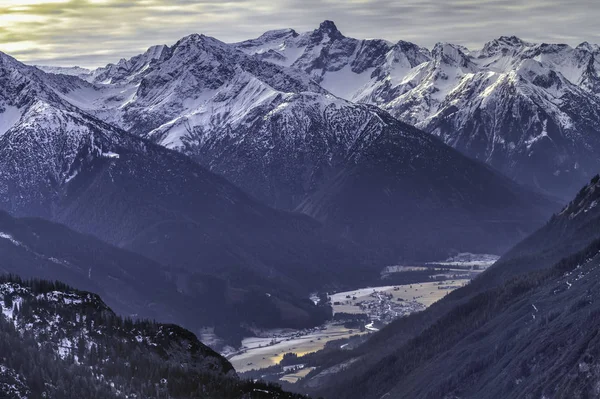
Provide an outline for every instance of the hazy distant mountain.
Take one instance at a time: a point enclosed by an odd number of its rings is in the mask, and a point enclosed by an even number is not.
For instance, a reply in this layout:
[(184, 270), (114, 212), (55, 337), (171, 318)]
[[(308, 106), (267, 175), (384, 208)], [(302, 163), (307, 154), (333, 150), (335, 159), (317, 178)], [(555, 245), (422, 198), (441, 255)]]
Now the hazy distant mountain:
[(67, 75), (71, 76), (75, 76), (85, 80), (91, 78), (93, 74), (91, 69), (83, 68), (78, 66), (72, 67), (62, 67), (48, 66), (36, 65), (37, 68), (47, 73)]
[[(92, 236), (77, 233), (63, 226), (40, 219), (30, 218), (13, 218), (0, 210), (0, 245), (2, 256), (0, 263), (0, 273), (8, 273), (28, 278), (39, 278), (64, 281), (71, 285), (100, 294), (113, 309), (121, 315), (159, 319), (168, 322), (183, 323), (186, 319), (197, 318), (208, 324), (207, 312), (200, 309), (189, 312), (189, 306), (193, 300), (178, 292), (176, 283), (170, 279), (168, 270), (156, 262), (131, 252), (113, 247)], [(199, 323), (194, 326), (199, 327), (203, 323)], [(192, 328), (192, 323), (186, 324)]]

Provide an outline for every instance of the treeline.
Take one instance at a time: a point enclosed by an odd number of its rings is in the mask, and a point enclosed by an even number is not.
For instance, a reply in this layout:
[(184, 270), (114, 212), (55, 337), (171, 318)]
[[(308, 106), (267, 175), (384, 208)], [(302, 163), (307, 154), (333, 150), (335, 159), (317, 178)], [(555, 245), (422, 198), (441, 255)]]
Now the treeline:
[(77, 294), (84, 293), (62, 282), (58, 281), (51, 281), (37, 278), (27, 279), (23, 279), (17, 275), (8, 273), (10, 274), (0, 274), (0, 284), (8, 283), (21, 285), (22, 286), (26, 286), (32, 294), (43, 294), (54, 291), (69, 292)]

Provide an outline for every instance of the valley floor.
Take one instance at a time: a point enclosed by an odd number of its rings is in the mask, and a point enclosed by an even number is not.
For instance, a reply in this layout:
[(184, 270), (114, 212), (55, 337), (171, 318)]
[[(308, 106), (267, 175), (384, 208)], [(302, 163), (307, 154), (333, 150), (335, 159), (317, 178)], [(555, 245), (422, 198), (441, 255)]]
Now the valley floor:
[(261, 338), (254, 337), (243, 340), (242, 347), (239, 351), (227, 358), (238, 372), (245, 372), (251, 370), (256, 370), (276, 365), (281, 361), (285, 353), (295, 353), (300, 356), (323, 349), (327, 342), (348, 338), (353, 335), (366, 334), (356, 329), (349, 329), (337, 323), (331, 323), (331, 322), (317, 328), (309, 330), (299, 330), (275, 331), (267, 333), (268, 336)]
[[(264, 331), (257, 337), (250, 337), (243, 340), (241, 348), (223, 353), (239, 373), (269, 368), (278, 365), (286, 353), (294, 353), (299, 357), (298, 364), (285, 367), (277, 372), (277, 378), (283, 381), (294, 383), (310, 372), (310, 367), (305, 368), (301, 361), (303, 355), (324, 349), (327, 344), (334, 341), (343, 349), (351, 342), (350, 338), (373, 333), (396, 319), (425, 309), (452, 291), (466, 284), (473, 278), (493, 264), (499, 258), (494, 255), (485, 255), (464, 253), (441, 262), (434, 262), (415, 265), (398, 265), (385, 267), (382, 273), (382, 281), (407, 281), (402, 277), (417, 271), (425, 271), (420, 282), (409, 284), (390, 284), (374, 287), (367, 287), (344, 292), (330, 293), (329, 296), (335, 319), (315, 328), (300, 330), (274, 330)], [(317, 300), (315, 295), (310, 299)]]
[(453, 290), (467, 283), (469, 280), (449, 280), (394, 286), (370, 287), (331, 295), (331, 300), (334, 313), (366, 314), (370, 321), (362, 328), (346, 328), (342, 322), (329, 322), (317, 328), (304, 330), (274, 330), (266, 332), (262, 337), (253, 337), (244, 339), (240, 350), (226, 356), (238, 372), (244, 372), (261, 369), (279, 364), (285, 353), (294, 353), (300, 356), (323, 349), (328, 342), (350, 338), (352, 336), (367, 334), (378, 330), (377, 326), (385, 325), (394, 319), (414, 312), (423, 310)]

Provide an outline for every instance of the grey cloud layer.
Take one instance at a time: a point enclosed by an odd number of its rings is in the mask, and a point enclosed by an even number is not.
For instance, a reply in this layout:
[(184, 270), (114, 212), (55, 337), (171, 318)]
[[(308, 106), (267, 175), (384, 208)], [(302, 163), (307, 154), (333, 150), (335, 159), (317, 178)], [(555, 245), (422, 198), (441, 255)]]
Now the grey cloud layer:
[(418, 0), (395, 1), (389, 0), (231, 0), (227, 1), (205, 0), (73, 0), (60, 2), (48, 0), (0, 0), (0, 50), (26, 61), (48, 64), (93, 66), (115, 61), (138, 53), (151, 45), (164, 43), (169, 44), (190, 33), (203, 33), (227, 41), (235, 41), (257, 36), (266, 30), (288, 27), (301, 31), (313, 29), (324, 19), (333, 19), (345, 35), (361, 38), (384, 38), (390, 40), (406, 40), (430, 47), (438, 41), (446, 41), (474, 47), (501, 35), (516, 35), (531, 41), (564, 42), (575, 45), (582, 41), (600, 42), (597, 26), (600, 8), (594, 0), (581, 0), (568, 2), (553, 0), (518, 1), (514, 0)]

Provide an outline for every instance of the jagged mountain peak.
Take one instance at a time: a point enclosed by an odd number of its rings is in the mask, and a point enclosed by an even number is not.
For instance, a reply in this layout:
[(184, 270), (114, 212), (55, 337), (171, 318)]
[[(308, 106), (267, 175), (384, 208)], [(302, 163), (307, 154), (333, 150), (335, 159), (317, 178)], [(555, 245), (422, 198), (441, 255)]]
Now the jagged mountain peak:
[(509, 35), (511, 36), (506, 35), (502, 35), (496, 40), (508, 43), (519, 44), (525, 43), (524, 42), (524, 41), (518, 37), (514, 35)]
[(547, 52), (558, 52), (567, 49), (571, 49), (573, 48), (569, 45), (564, 43), (546, 43), (545, 42), (532, 46), (540, 48), (542, 51)]
[[(75, 77), (67, 77), (63, 75), (58, 75), (48, 74), (35, 67), (26, 65), (5, 54), (0, 53), (0, 135), (6, 131), (19, 120), (21, 114), (25, 112), (35, 101), (43, 100), (51, 103), (60, 103), (62, 102), (57, 93), (60, 90), (68, 90), (72, 82), (79, 79)], [(55, 91), (49, 84), (58, 88)]]
[(227, 44), (213, 37), (202, 34), (195, 33), (184, 37), (179, 40), (173, 47), (173, 49), (178, 48), (176, 47), (184, 46), (192, 44), (201, 45), (207, 47), (212, 46), (220, 48), (229, 48)]
[(471, 69), (474, 67), (468, 49), (463, 46), (444, 42), (440, 42), (435, 45), (431, 52), (431, 56), (437, 63), (441, 63), (457, 67)]
[(512, 36), (501, 36), (497, 39), (495, 41), (509, 45), (516, 46), (521, 46), (529, 44), (523, 40), (515, 35), (510, 35)]
[(495, 52), (499, 50), (507, 52), (506, 51), (511, 49), (515, 50), (526, 46), (530, 46), (531, 44), (521, 39), (516, 36), (499, 36), (501, 37), (492, 40), (484, 44), (482, 51), (483, 53), (487, 54)]
[(146, 54), (151, 56), (151, 58), (160, 58), (163, 52), (167, 50), (168, 50), (168, 46), (163, 44), (164, 45), (156, 45), (149, 47), (147, 51), (146, 50)]
[(568, 72), (563, 67), (565, 63), (570, 64), (578, 64), (582, 58), (586, 58), (590, 55), (584, 51), (582, 54), (581, 49), (577, 50), (567, 44), (553, 43), (540, 43), (536, 44), (530, 44), (522, 48), (519, 53), (519, 58), (523, 59), (527, 58), (531, 59), (535, 59), (552, 67), (557, 67), (559, 71)]
[(447, 42), (439, 42), (434, 45), (432, 50), (432, 54), (457, 52), (466, 55), (469, 53), (469, 49), (467, 47), (460, 45)]
[(394, 45), (394, 47), (403, 51), (418, 51), (430, 55), (431, 53), (429, 50), (414, 43), (402, 40), (398, 40)]
[(125, 64), (135, 62), (135, 60), (142, 59), (148, 61), (161, 59), (169, 48), (167, 45), (156, 45), (149, 47), (146, 51), (135, 56), (129, 59), (123, 58), (116, 64)]
[(575, 48), (578, 49), (583, 50), (594, 53), (598, 52), (600, 50), (600, 46), (597, 44), (592, 44), (587, 41), (585, 41), (581, 43)]
[(334, 22), (330, 20), (325, 20), (320, 24), (318, 29), (314, 30), (311, 35), (312, 39), (319, 41), (324, 41), (328, 39), (330, 41), (340, 40), (345, 38), (344, 36), (338, 29)]
[(148, 48), (145, 52), (128, 59), (122, 58), (115, 64), (109, 64), (104, 67), (99, 68), (93, 71), (91, 80), (95, 82), (108, 84), (115, 83), (122, 83), (139, 80), (146, 71), (150, 70), (153, 65), (164, 60), (170, 56), (170, 48), (165, 45), (158, 45)]
[(146, 64), (155, 61), (160, 61), (165, 59), (169, 54), (170, 48), (166, 45), (155, 45), (148, 48), (146, 52), (139, 56)]
[[(201, 34), (193, 34), (185, 37), (176, 42), (170, 49), (169, 54), (164, 61), (181, 63), (179, 70), (185, 70), (186, 63), (203, 63), (210, 59), (217, 62), (221, 62), (224, 58), (228, 58), (230, 62), (237, 51), (233, 50), (229, 45), (215, 38)], [(170, 60), (174, 57), (174, 61)], [(173, 68), (177, 68), (175, 64)]]
[(14, 84), (17, 79), (24, 80), (28, 82), (37, 81), (36, 74), (37, 68), (25, 65), (6, 53), (0, 52), (0, 79), (3, 83), (0, 87), (0, 100), (2, 97), (4, 91), (4, 96), (6, 96), (7, 86)]
[(318, 30), (330, 33), (340, 32), (339, 31), (335, 23), (331, 20), (324, 20), (324, 21), (320, 23)]
[(9, 65), (22, 64), (19, 62), (13, 57), (1, 51), (0, 52), (0, 65)]
[(264, 33), (252, 41), (261, 42), (266, 42), (274, 40), (284, 40), (291, 37), (294, 38), (299, 35), (295, 30), (290, 28), (282, 29), (271, 30)]

